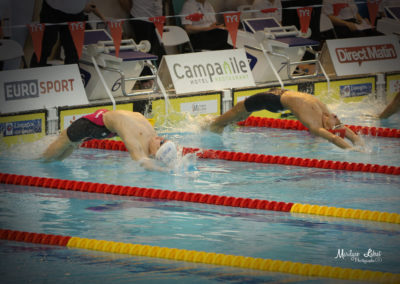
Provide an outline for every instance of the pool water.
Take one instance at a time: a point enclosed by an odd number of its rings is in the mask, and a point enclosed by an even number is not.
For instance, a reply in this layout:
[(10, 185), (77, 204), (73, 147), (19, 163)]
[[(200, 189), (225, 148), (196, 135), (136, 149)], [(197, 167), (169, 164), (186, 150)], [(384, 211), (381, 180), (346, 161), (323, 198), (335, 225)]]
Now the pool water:
[[(396, 273), (400, 272), (400, 225), (394, 224), (309, 215), (228, 207), (184, 202), (66, 191), (42, 188), (1, 184), (0, 228), (148, 245), (246, 256)], [(124, 152), (79, 148), (65, 161), (45, 164), (35, 159), (54, 137), (47, 137), (37, 142), (15, 146), (0, 153), (0, 172), (36, 176), (220, 195), (322, 205), (400, 213), (400, 176), (371, 173), (338, 171), (313, 168), (204, 159), (199, 159), (194, 155), (185, 156), (171, 173), (146, 172)], [(34, 244), (0, 241), (2, 265), (0, 269), (2, 277), (9, 283), (57, 281), (62, 283), (81, 282), (122, 283), (134, 281), (140, 283), (159, 282), (208, 283), (227, 282), (256, 283), (263, 282), (338, 283), (339, 279), (327, 279), (167, 260), (144, 257), (138, 257)], [(364, 152), (346, 151), (302, 131), (249, 127), (228, 127), (222, 135), (197, 131), (197, 126), (159, 128), (159, 132), (183, 146), (221, 150), (400, 166), (400, 142), (398, 138), (363, 137), (367, 146)], [(355, 113), (350, 117), (341, 112), (348, 105), (339, 105), (334, 107), (346, 124), (399, 128), (400, 116), (396, 115), (389, 119), (380, 121)], [(368, 263), (354, 261), (349, 257), (342, 259), (336, 257), (340, 249), (364, 254), (370, 249), (381, 253), (381, 258)]]

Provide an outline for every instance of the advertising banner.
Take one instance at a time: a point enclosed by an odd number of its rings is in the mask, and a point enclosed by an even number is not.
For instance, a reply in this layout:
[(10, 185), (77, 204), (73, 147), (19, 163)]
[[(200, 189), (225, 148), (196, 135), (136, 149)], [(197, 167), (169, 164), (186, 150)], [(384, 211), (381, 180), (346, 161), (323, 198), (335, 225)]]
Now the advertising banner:
[(253, 76), (248, 63), (244, 49), (237, 49), (233, 50), (228, 50), (201, 52), (175, 55), (164, 56), (163, 61), (165, 60), (174, 87), (177, 94), (189, 93), (202, 91), (221, 90), (227, 88), (250, 87), (255, 85)]
[(37, 112), (39, 113), (23, 114), (19, 115), (3, 116), (0, 117), (0, 136), (2, 136), (1, 140), (8, 145), (16, 144), (23, 142), (32, 142), (38, 140), (46, 135), (45, 119), (46, 117), (45, 112)]
[(177, 123), (188, 119), (188, 115), (193, 117), (207, 115), (221, 115), (221, 92), (215, 92), (217, 93), (212, 93), (194, 96), (183, 97), (175, 98), (170, 98), (169, 103), (169, 113), (167, 117), (165, 110), (165, 100), (152, 100), (152, 112), (154, 115), (154, 120), (161, 124), (164, 123), (167, 118), (169, 122)]
[(327, 99), (335, 101), (338, 100), (343, 101), (347, 103), (354, 102), (359, 102), (363, 100), (367, 96), (374, 92), (376, 87), (375, 84), (375, 76), (360, 78), (341, 80), (330, 81), (330, 88), (328, 91), (328, 84), (325, 82), (316, 82), (314, 85), (314, 95), (318, 96), (323, 102), (328, 103)]
[(88, 100), (85, 92), (77, 65), (66, 65), (5, 71), (0, 72), (0, 113), (10, 113), (35, 110), (40, 109), (54, 107), (79, 105), (88, 104)]
[(337, 75), (340, 76), (377, 73), (382, 72), (391, 72), (400, 70), (400, 49), (398, 41), (395, 36), (377, 36), (375, 37), (369, 37), (328, 40), (326, 41), (331, 59), (332, 61)]

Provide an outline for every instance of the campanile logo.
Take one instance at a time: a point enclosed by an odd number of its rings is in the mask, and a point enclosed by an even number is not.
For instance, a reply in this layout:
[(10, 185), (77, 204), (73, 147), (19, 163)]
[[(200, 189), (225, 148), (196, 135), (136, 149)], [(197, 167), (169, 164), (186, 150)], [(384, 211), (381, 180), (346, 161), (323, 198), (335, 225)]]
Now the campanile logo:
[(338, 61), (343, 64), (346, 63), (353, 63), (358, 62), (360, 66), (364, 62), (371, 61), (384, 60), (397, 59), (397, 54), (395, 48), (392, 44), (377, 44), (379, 45), (357, 46), (352, 47), (336, 48), (335, 50)]

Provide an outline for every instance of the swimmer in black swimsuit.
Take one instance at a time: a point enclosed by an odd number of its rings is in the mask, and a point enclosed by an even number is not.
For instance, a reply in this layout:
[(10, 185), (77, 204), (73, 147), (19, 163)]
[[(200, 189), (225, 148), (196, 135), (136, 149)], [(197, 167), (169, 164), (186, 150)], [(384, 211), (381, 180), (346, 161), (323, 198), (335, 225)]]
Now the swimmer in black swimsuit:
[(221, 132), (226, 125), (246, 119), (253, 111), (266, 110), (273, 112), (278, 112), (286, 110), (290, 110), (303, 125), (308, 128), (310, 132), (327, 140), (341, 148), (348, 149), (354, 147), (341, 137), (335, 135), (333, 130), (337, 131), (342, 128), (343, 136), (349, 139), (355, 145), (363, 146), (364, 144), (360, 137), (342, 124), (335, 114), (331, 113), (326, 106), (314, 96), (309, 94), (282, 89), (272, 89), (267, 92), (259, 93), (249, 97), (242, 101), (237, 103), (234, 107), (211, 122), (210, 126), (210, 130), (216, 132)]
[[(144, 168), (149, 170), (168, 171), (169, 165), (173, 163), (177, 153), (176, 145), (171, 141), (168, 141), (164, 138), (157, 135), (153, 127), (150, 123), (141, 113), (122, 110), (115, 110), (111, 111), (103, 110), (99, 110), (94, 113), (87, 115), (73, 122), (67, 129), (63, 130), (57, 138), (46, 150), (43, 154), (44, 161), (62, 160), (69, 156), (80, 143), (88, 139), (102, 139), (117, 135), (122, 139), (132, 159), (139, 162)], [(160, 160), (167, 168), (160, 166), (159, 163), (154, 163), (154, 159)]]

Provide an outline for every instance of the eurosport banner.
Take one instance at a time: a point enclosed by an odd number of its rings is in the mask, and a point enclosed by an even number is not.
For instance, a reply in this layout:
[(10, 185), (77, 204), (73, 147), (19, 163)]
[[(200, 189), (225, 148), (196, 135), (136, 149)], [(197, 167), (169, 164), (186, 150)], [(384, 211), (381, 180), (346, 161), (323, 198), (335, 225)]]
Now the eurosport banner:
[(164, 56), (164, 58), (177, 94), (189, 93), (202, 91), (221, 90), (227, 88), (234, 88), (255, 86), (254, 78), (248, 63), (244, 49), (235, 49), (231, 50), (211, 51)]
[(380, 72), (385, 72), (400, 71), (400, 47), (396, 36), (377, 36), (375, 37), (369, 37), (342, 39), (327, 40), (327, 46), (337, 75), (340, 76), (377, 73)]
[(0, 72), (0, 113), (10, 113), (55, 107), (81, 105), (88, 104), (88, 101), (77, 65), (65, 65), (27, 69), (20, 69)]

